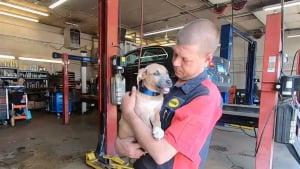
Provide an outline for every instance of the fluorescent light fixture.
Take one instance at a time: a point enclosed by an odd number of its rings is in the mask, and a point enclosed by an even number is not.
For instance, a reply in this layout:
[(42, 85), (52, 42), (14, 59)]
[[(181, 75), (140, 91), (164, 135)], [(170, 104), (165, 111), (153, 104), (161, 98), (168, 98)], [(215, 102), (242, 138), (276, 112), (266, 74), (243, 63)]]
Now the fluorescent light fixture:
[(35, 10), (29, 8), (16, 5), (4, 2), (0, 2), (0, 5), (2, 5), (13, 8), (21, 10), (28, 12), (29, 12), (40, 15), (45, 16), (49, 16), (49, 14), (44, 12), (42, 12)]
[[(289, 1), (284, 3), (284, 7), (289, 7), (293, 6), (300, 5), (300, 0), (296, 0), (292, 1)], [(281, 4), (277, 4), (275, 5), (267, 6), (262, 9), (265, 11), (269, 11), (279, 9), (281, 8)]]
[(2, 11), (0, 11), (0, 14), (13, 17), (20, 19), (21, 19), (34, 22), (40, 22), (36, 19), (35, 19), (23, 16), (10, 13)]
[(55, 63), (59, 63), (61, 64), (64, 63), (60, 60), (54, 60), (44, 59), (32, 58), (22, 57), (18, 57), (19, 60), (33, 61), (40, 62)]
[(126, 38), (132, 39), (133, 37), (130, 35), (125, 35), (125, 39)]
[(58, 0), (58, 1), (54, 3), (49, 6), (50, 9), (54, 9), (56, 7), (60, 5), (66, 1), (68, 0)]
[(173, 46), (177, 43), (174, 42), (172, 43), (168, 43), (160, 45), (161, 46)]
[(0, 53), (0, 58), (3, 59), (15, 59), (15, 56), (9, 55), (1, 55)]
[(231, 0), (209, 0), (209, 2), (213, 4), (217, 4), (226, 3), (230, 1)]
[(171, 31), (178, 30), (183, 28), (183, 26), (178, 26), (180, 27), (175, 27), (163, 29), (156, 31), (148, 32), (143, 34), (145, 35), (142, 36), (147, 36), (157, 34), (163, 33)]
[(288, 35), (287, 37), (289, 38), (293, 38), (300, 37), (300, 34), (296, 34), (298, 35)]

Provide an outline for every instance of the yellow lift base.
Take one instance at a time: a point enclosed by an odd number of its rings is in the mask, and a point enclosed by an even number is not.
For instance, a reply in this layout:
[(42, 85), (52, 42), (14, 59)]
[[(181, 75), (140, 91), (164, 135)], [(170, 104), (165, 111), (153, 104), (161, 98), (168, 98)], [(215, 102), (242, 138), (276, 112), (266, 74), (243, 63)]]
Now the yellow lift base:
[(134, 168), (127, 166), (125, 161), (118, 157), (109, 155), (104, 155), (103, 158), (108, 160), (109, 161), (108, 164), (103, 163), (99, 161), (96, 157), (95, 153), (93, 151), (86, 154), (86, 164), (91, 167), (97, 169), (134, 169)]

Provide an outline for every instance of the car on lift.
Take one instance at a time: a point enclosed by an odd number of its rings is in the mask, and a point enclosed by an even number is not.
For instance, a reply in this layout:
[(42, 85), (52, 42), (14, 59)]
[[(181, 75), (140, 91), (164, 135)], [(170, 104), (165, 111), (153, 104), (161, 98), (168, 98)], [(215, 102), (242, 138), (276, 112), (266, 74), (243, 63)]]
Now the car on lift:
[[(164, 65), (167, 69), (172, 80), (174, 83), (176, 79), (172, 63), (172, 59), (174, 52), (173, 47), (161, 46), (151, 46), (147, 47), (143, 47), (140, 59), (140, 68), (146, 67), (148, 65), (152, 63), (156, 63)], [(213, 61), (207, 69), (208, 76), (218, 87), (221, 92), (228, 91), (231, 85), (230, 77), (229, 72), (229, 61), (223, 58), (219, 57), (213, 57)], [(126, 91), (130, 91), (132, 86), (136, 86), (137, 82), (137, 78), (136, 78), (138, 70), (138, 66), (140, 53), (140, 48), (128, 52), (126, 55), (125, 53), (126, 65), (124, 68), (124, 72), (123, 74), (126, 80)]]

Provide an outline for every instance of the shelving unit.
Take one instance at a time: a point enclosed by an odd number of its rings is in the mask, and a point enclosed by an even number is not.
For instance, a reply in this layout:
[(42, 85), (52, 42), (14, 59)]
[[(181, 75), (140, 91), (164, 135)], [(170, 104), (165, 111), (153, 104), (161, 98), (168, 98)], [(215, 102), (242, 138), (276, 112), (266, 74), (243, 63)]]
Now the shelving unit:
[(48, 88), (48, 72), (42, 71), (37, 71), (23, 70), (19, 70), (19, 77), (24, 78), (26, 82), (25, 86), (29, 89), (44, 89)]
[(25, 85), (27, 89), (27, 92), (29, 100), (30, 103), (34, 103), (32, 107), (34, 107), (34, 109), (46, 109), (46, 106), (47, 98), (45, 97), (48, 89), (48, 72), (44, 71), (21, 70), (20, 70), (19, 71), (19, 77), (24, 78), (25, 80)]
[[(35, 105), (31, 108), (38, 109), (42, 109), (46, 108), (47, 97), (46, 97), (48, 90), (48, 72), (36, 65), (28, 65), (20, 64), (20, 66), (17, 62), (13, 61), (2, 61), (1, 59), (0, 64), (0, 79), (3, 81), (7, 81), (8, 85), (15, 84), (15, 83), (19, 78), (23, 78), (25, 80), (24, 84), (30, 105)], [(37, 105), (39, 106), (34, 106)]]
[(0, 66), (0, 79), (12, 80), (16, 80), (18, 77), (18, 68), (14, 67), (6, 67)]

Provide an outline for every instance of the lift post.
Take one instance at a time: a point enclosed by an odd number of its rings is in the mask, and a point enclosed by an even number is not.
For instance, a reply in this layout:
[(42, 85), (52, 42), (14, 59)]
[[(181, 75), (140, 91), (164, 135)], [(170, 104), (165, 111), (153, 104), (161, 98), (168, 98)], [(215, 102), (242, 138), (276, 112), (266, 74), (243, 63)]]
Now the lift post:
[(66, 53), (61, 54), (56, 52), (53, 52), (52, 54), (52, 58), (61, 58), (63, 63), (63, 69), (62, 67), (63, 77), (63, 106), (64, 104), (63, 113), (63, 123), (65, 124), (69, 124), (69, 106), (68, 108), (69, 102), (69, 90), (68, 85), (69, 87), (68, 76), (68, 68), (69, 60), (73, 60), (80, 61), (85, 63), (89, 62), (93, 63), (97, 63), (97, 59), (89, 57), (77, 56), (73, 55), (69, 55)]
[[(296, 71), (296, 75), (299, 75), (300, 77), (300, 52), (298, 52), (296, 66), (297, 64)], [(297, 97), (299, 104), (300, 102), (300, 92), (297, 92)]]
[(278, 100), (278, 93), (275, 89), (275, 84), (279, 81), (280, 69), (280, 62), (281, 40), (281, 14), (279, 13), (267, 15), (266, 22), (265, 45), (264, 49), (263, 66), (262, 70), (261, 93), (261, 100), (259, 118), (258, 134), (256, 146), (256, 169), (271, 169), (272, 167), (273, 154), (274, 138), (274, 131), (275, 111)]
[(98, 53), (98, 63), (99, 67), (98, 72), (98, 82), (99, 86), (98, 95), (98, 112), (99, 124), (98, 128), (99, 130), (97, 147), (95, 152), (91, 152), (86, 154), (86, 163), (90, 166), (98, 169), (111, 168), (130, 169), (122, 163), (118, 163), (122, 160), (117, 157), (109, 156), (109, 158), (106, 154), (112, 155), (116, 154), (116, 151), (114, 145), (117, 135), (117, 106), (112, 104), (111, 99), (111, 88), (110, 79), (112, 78), (112, 74), (111, 61), (112, 57), (118, 53), (117, 49), (118, 43), (118, 24), (119, 0), (98, 0), (98, 30), (99, 34)]
[[(231, 24), (226, 24), (228, 25), (222, 25), (221, 30), (221, 44), (220, 53), (220, 57), (224, 58), (230, 61), (232, 60), (232, 54), (233, 36), (233, 28)], [(223, 100), (224, 103), (228, 103), (229, 101), (229, 92), (221, 92), (221, 93)]]
[[(256, 58), (257, 42), (251, 39), (247, 34), (242, 32), (236, 28), (231, 24), (226, 24), (228, 25), (222, 25), (221, 30), (221, 40), (220, 57), (224, 58), (230, 61), (232, 60), (232, 55), (233, 37), (233, 33), (237, 34), (239, 36), (243, 39), (248, 42), (248, 51), (246, 67), (246, 72), (245, 93), (245, 99), (246, 97), (245, 103), (249, 105), (252, 105), (254, 101), (254, 82), (256, 67)], [(222, 96), (224, 101), (224, 103), (228, 103), (228, 99), (229, 95), (228, 92), (222, 92)]]
[(69, 89), (68, 70), (68, 55), (67, 53), (63, 53), (63, 58), (62, 56), (63, 64), (63, 95), (63, 123), (65, 124), (69, 124)]
[(99, 100), (98, 98), (99, 106), (99, 137), (97, 149), (97, 154), (99, 155), (108, 154), (112, 155), (116, 154), (114, 143), (116, 139), (117, 135), (117, 106), (111, 103), (111, 87), (110, 80), (112, 76), (111, 59), (113, 56), (118, 54), (118, 50), (119, 42), (118, 44), (119, 12), (119, 0), (98, 0), (98, 15), (99, 49), (99, 53), (98, 58), (99, 62), (99, 73), (98, 71), (99, 79)]

